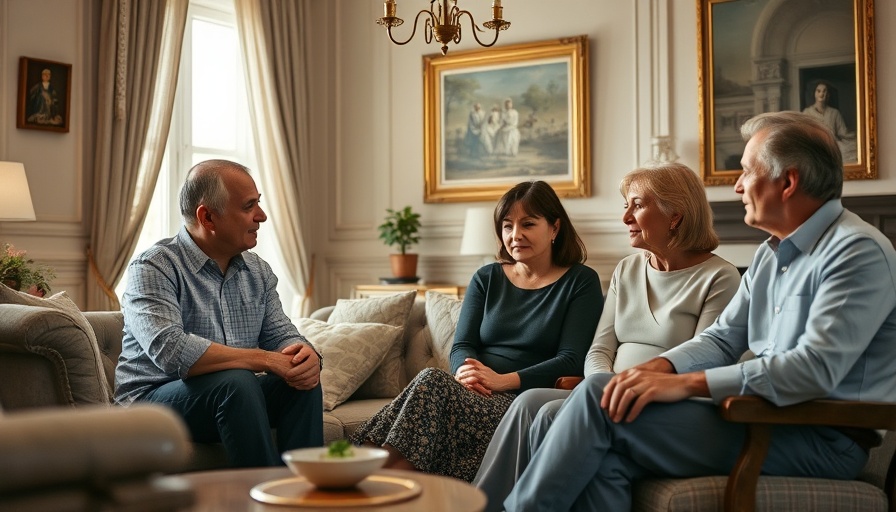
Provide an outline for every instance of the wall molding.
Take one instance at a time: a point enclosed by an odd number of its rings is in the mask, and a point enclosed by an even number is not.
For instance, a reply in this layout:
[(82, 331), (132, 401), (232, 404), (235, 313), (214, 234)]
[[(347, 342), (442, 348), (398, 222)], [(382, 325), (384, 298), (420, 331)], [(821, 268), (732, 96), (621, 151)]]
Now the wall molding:
[[(337, 299), (349, 297), (353, 287), (357, 285), (375, 284), (379, 282), (380, 277), (391, 275), (388, 256), (379, 255), (340, 255), (323, 258), (324, 268), (319, 271), (326, 277), (326, 287), (316, 293), (316, 303), (318, 307), (335, 304)], [(475, 256), (445, 255), (430, 255), (420, 254), (418, 265), (418, 274), (427, 282), (467, 285), (474, 272), (483, 264), (483, 258)], [(588, 261), (585, 263), (599, 274), (603, 290), (607, 290), (614, 270), (619, 261), (634, 251), (603, 251), (588, 247)]]
[[(747, 226), (744, 222), (744, 204), (739, 201), (711, 202), (714, 219), (714, 226), (721, 239), (722, 243), (729, 243), (762, 242), (768, 238), (768, 234), (760, 230)], [(896, 195), (881, 195), (877, 196), (863, 196), (843, 197), (842, 202), (845, 208), (857, 214), (863, 219), (876, 227), (896, 245)]]
[[(655, 159), (663, 154), (675, 155), (675, 140), (671, 125), (672, 106), (670, 99), (672, 95), (670, 60), (671, 37), (673, 20), (670, 14), (670, 0), (638, 0), (635, 6), (636, 10), (634, 31), (636, 44), (636, 61), (634, 82), (637, 86), (635, 119), (637, 120), (636, 135), (636, 160), (639, 165)], [(665, 147), (664, 152), (660, 146)]]

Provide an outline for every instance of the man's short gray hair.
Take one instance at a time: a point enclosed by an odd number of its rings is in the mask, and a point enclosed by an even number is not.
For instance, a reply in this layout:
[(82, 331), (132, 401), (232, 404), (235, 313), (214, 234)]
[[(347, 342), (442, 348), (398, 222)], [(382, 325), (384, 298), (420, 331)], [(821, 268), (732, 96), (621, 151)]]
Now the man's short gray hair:
[(183, 221), (188, 226), (195, 226), (197, 222), (196, 211), (200, 205), (204, 205), (214, 212), (220, 214), (224, 211), (229, 195), (222, 176), (223, 171), (232, 170), (240, 171), (250, 174), (249, 169), (242, 165), (228, 160), (207, 160), (200, 163), (191, 168), (181, 189), (179, 197), (180, 209)]
[(809, 196), (825, 201), (842, 196), (843, 172), (842, 154), (830, 129), (823, 123), (806, 114), (790, 111), (760, 114), (748, 120), (741, 128), (741, 135), (746, 142), (759, 132), (767, 132), (765, 140), (757, 154), (759, 162), (770, 179), (782, 178), (788, 169), (796, 169), (799, 176), (801, 190)]

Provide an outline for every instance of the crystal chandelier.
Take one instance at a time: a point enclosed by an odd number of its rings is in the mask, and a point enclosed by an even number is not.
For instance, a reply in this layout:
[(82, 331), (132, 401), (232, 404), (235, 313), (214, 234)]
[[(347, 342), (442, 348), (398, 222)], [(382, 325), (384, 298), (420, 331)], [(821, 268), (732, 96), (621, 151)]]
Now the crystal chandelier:
[(492, 19), (481, 24), (487, 29), (494, 30), (494, 39), (489, 43), (485, 43), (480, 40), (476, 32), (486, 32), (477, 25), (470, 12), (457, 7), (457, 0), (430, 0), (430, 8), (419, 11), (415, 17), (413, 30), (409, 38), (402, 42), (395, 39), (392, 34), (392, 28), (403, 24), (404, 20), (396, 16), (396, 0), (385, 0), (384, 5), (384, 16), (376, 20), (378, 24), (386, 27), (390, 40), (394, 43), (400, 45), (407, 44), (415, 35), (420, 17), (425, 17), (425, 27), (424, 36), (427, 43), (431, 43), (433, 39), (442, 44), (441, 51), (444, 56), (448, 52), (448, 42), (460, 43), (462, 35), (460, 20), (462, 16), (467, 16), (473, 29), (472, 33), (477, 42), (484, 47), (492, 47), (496, 42), (500, 31), (506, 30), (511, 23), (502, 19), (502, 11), (501, 0), (493, 0), (492, 7)]

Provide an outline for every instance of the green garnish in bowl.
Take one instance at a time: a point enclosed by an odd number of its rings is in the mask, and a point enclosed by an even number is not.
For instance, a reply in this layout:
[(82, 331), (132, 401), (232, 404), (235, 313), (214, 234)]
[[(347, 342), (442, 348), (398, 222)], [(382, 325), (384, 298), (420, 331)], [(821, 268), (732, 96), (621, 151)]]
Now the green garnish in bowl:
[(348, 440), (342, 439), (331, 442), (328, 447), (327, 457), (334, 458), (346, 458), (354, 456), (354, 452), (352, 449), (352, 445)]

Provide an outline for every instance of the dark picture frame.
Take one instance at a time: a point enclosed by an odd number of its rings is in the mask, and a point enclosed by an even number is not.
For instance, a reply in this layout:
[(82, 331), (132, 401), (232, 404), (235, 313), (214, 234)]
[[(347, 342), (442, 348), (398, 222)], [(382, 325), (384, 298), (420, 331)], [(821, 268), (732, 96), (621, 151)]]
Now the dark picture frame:
[[(788, 110), (803, 111), (818, 117), (834, 131), (844, 156), (844, 179), (874, 179), (878, 177), (876, 157), (877, 143), (874, 49), (874, 0), (834, 0), (823, 2), (810, 0), (696, 0), (699, 41), (698, 80), (700, 107), (700, 157), (704, 183), (708, 185), (732, 185), (741, 174), (740, 161), (745, 145), (738, 132), (744, 121), (759, 113)], [(823, 92), (818, 100), (815, 94), (821, 83)]]
[(560, 197), (589, 197), (591, 192), (590, 124), (588, 42), (587, 35), (543, 41), (424, 57), (424, 144), (425, 202), (495, 201), (513, 185), (525, 180), (538, 179), (549, 182)]
[[(70, 104), (72, 77), (72, 65), (49, 60), (26, 57), (20, 57), (16, 127), (22, 129), (30, 129), (57, 132), (69, 132)], [(45, 86), (44, 82), (45, 74), (49, 80)]]

